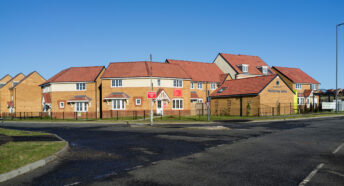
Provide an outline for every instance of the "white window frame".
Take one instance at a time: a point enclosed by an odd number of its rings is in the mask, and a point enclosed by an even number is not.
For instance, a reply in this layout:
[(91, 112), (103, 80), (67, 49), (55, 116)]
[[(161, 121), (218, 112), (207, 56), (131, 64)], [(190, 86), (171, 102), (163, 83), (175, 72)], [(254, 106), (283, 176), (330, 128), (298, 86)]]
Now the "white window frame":
[(161, 79), (157, 79), (157, 86), (161, 86)]
[[(124, 106), (126, 105), (125, 102), (127, 100), (123, 99), (113, 99), (111, 102), (111, 110), (125, 110), (126, 107)], [(115, 107), (117, 108), (114, 108), (115, 104), (116, 106), (118, 101), (119, 103), (119, 108)], [(116, 101), (116, 104), (115, 103)]]
[(216, 88), (216, 83), (211, 83), (211, 90), (215, 90)]
[(59, 108), (65, 108), (65, 102), (61, 101), (60, 103), (59, 101)]
[(88, 112), (88, 103), (86, 102), (75, 102), (75, 112)]
[(305, 98), (303, 97), (298, 97), (297, 100), (297, 104), (300, 105), (304, 105), (305, 103)]
[(193, 89), (194, 89), (194, 82), (191, 82), (190, 84), (190, 88)]
[(248, 65), (247, 64), (243, 64), (242, 67), (242, 72), (248, 72)]
[[(135, 101), (136, 106), (137, 105), (141, 105), (142, 103), (142, 102), (141, 98), (136, 98)], [(139, 100), (139, 104), (138, 102)]]
[(174, 79), (173, 82), (173, 87), (180, 88), (184, 87), (183, 86), (183, 80), (179, 79)]
[(317, 90), (317, 85), (315, 84), (310, 84), (311, 88), (310, 86), (311, 90)]
[(298, 83), (296, 83), (296, 88), (297, 90), (301, 90), (302, 88), (302, 84)]
[(201, 82), (197, 82), (197, 89), (203, 89), (203, 83)]
[(203, 103), (203, 99), (199, 99), (198, 98), (197, 103)]
[(265, 76), (266, 75), (268, 74), (268, 70), (267, 66), (262, 66), (262, 72)]
[(111, 88), (118, 87), (123, 87), (123, 80), (121, 79), (112, 79), (111, 82)]
[(84, 82), (82, 83), (76, 83), (76, 90), (79, 91), (85, 91), (86, 89), (86, 83)]
[[(177, 99), (179, 98), (175, 99), (172, 99), (172, 110), (183, 110), (184, 108), (184, 100), (182, 99)], [(182, 108), (181, 106), (182, 104)]]

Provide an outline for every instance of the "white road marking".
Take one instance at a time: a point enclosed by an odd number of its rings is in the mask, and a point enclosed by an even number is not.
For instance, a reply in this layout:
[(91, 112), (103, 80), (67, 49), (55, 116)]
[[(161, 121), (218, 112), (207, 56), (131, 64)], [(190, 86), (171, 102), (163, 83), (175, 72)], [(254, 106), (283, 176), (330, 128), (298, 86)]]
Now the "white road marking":
[(324, 165), (324, 163), (320, 163), (306, 178), (298, 185), (301, 186), (305, 186), (312, 178)]
[(332, 153), (334, 154), (338, 152), (344, 145), (344, 143), (343, 143), (337, 147)]

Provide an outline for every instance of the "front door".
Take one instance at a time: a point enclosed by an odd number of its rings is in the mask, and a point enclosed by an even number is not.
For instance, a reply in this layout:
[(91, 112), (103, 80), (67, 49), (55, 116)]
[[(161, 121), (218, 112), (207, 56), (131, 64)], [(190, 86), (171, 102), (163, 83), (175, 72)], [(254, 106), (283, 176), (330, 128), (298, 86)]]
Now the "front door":
[(157, 100), (157, 105), (156, 109), (157, 107), (156, 111), (158, 115), (163, 115), (163, 108), (162, 104), (163, 106), (163, 101), (161, 100)]

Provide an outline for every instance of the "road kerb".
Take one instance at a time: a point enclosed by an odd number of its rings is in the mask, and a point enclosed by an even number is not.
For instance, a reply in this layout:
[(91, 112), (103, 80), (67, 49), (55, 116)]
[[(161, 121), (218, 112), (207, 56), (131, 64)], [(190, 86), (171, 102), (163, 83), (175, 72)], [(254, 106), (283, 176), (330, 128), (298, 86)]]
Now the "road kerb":
[(66, 145), (60, 150), (52, 155), (49, 156), (45, 158), (32, 163), (26, 165), (14, 170), (10, 171), (6, 173), (0, 174), (0, 182), (3, 182), (13, 178), (31, 171), (43, 166), (44, 166), (50, 162), (56, 160), (57, 158), (62, 156), (68, 151), (69, 147), (69, 143), (65, 140), (58, 136), (59, 135), (54, 134), (55, 136), (65, 142), (66, 142)]

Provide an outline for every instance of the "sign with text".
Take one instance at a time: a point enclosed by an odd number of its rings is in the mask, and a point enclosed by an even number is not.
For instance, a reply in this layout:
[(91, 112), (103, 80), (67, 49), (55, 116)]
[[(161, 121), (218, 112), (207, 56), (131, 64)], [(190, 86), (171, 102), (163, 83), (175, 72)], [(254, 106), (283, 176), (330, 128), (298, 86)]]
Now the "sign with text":
[(182, 96), (182, 90), (180, 89), (175, 89), (173, 92), (173, 96), (178, 97)]
[(155, 99), (156, 97), (156, 92), (147, 92), (147, 98), (150, 99)]
[(327, 110), (335, 110), (336, 108), (336, 103), (334, 102), (322, 102), (322, 109)]

